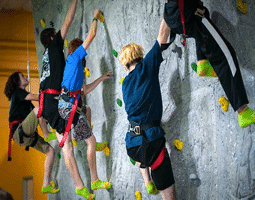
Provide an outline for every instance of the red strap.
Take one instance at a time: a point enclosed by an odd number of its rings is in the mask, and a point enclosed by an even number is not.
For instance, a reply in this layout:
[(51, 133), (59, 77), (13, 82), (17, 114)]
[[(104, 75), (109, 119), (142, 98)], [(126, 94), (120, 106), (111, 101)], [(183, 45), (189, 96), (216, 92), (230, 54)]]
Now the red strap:
[(64, 147), (63, 146), (68, 136), (69, 132), (71, 128), (72, 122), (73, 124), (73, 119), (77, 108), (78, 102), (78, 100), (77, 95), (80, 94), (81, 90), (76, 90), (78, 91), (73, 91), (69, 92), (70, 96), (74, 97), (75, 98), (74, 103), (72, 107), (72, 110), (71, 110), (67, 125), (65, 131), (65, 132), (61, 141), (59, 144), (60, 147)]
[(8, 149), (8, 161), (11, 161), (11, 149), (13, 134), (13, 130), (12, 130), (14, 125), (18, 123), (22, 122), (22, 120), (14, 120), (16, 121), (12, 121), (9, 125), (10, 133), (9, 134)]
[(42, 116), (43, 106), (44, 100), (44, 96), (45, 92), (47, 94), (59, 95), (60, 93), (60, 91), (53, 89), (48, 89), (44, 90), (40, 90), (40, 99), (38, 112), (37, 116), (38, 118)]
[(160, 166), (164, 159), (166, 154), (165, 155), (166, 151), (166, 149), (167, 148), (163, 147), (159, 155), (152, 165), (149, 167), (153, 170), (155, 170)]
[(186, 36), (185, 25), (184, 10), (184, 0), (178, 0), (178, 4), (180, 13), (181, 21), (183, 26), (183, 30), (184, 38), (183, 45), (186, 46)]

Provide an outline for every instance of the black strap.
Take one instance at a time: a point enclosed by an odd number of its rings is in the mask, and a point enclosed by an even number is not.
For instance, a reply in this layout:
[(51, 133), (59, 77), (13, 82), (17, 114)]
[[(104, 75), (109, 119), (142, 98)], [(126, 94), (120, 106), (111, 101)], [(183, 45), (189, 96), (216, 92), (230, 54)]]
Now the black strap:
[(136, 126), (140, 126), (141, 129), (145, 131), (150, 128), (157, 126), (160, 126), (160, 121), (153, 121), (149, 123), (140, 125), (137, 123), (133, 121), (130, 121), (131, 127), (134, 128)]
[[(30, 135), (27, 135), (24, 131), (22, 127), (23, 126), (20, 126), (18, 132), (19, 134), (20, 144), (24, 143), (23, 137), (29, 138), (33, 136)], [(26, 146), (25, 150), (28, 151), (29, 151), (29, 146), (34, 147), (36, 144), (38, 140), (38, 133), (36, 129), (35, 134), (35, 138), (31, 144), (32, 145)]]

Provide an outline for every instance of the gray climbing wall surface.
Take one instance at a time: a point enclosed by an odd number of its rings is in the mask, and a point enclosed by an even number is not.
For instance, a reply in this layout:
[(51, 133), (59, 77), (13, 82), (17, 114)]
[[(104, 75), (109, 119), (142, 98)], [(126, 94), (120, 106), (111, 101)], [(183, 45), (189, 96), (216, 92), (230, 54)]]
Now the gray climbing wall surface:
[[(178, 199), (182, 200), (207, 199), (215, 200), (238, 199), (255, 199), (255, 125), (243, 129), (239, 127), (236, 114), (231, 107), (225, 113), (221, 108), (217, 98), (225, 95), (223, 90), (217, 78), (201, 78), (195, 73), (190, 66), (192, 62), (196, 62), (195, 43), (193, 39), (188, 39), (187, 49), (182, 46), (179, 35), (173, 44), (164, 53), (164, 61), (161, 66), (160, 73), (160, 79), (163, 101), (163, 111), (162, 126), (166, 132), (167, 147), (171, 154), (172, 163), (176, 182), (176, 190)], [(101, 152), (97, 152), (97, 168), (100, 179), (109, 179), (113, 184), (112, 189), (95, 191), (96, 199), (104, 200), (113, 199), (135, 199), (135, 190), (141, 190), (144, 199), (161, 199), (159, 195), (155, 196), (147, 195), (139, 169), (131, 164), (126, 152), (124, 139), (128, 124), (124, 106), (120, 107), (116, 104), (116, 98), (122, 98), (120, 79), (127, 74), (117, 59), (112, 54), (110, 49), (115, 49), (118, 53), (124, 45), (133, 42), (143, 45), (146, 54), (153, 45), (157, 37), (164, 6), (164, 0), (122, 0), (79, 0), (75, 17), (67, 36), (68, 42), (75, 37), (79, 37), (83, 39), (87, 36), (95, 7), (103, 10), (105, 17), (105, 24), (99, 23), (97, 35), (94, 41), (88, 50), (87, 64), (92, 76), (86, 79), (88, 84), (104, 73), (110, 71), (114, 74), (115, 79), (103, 82), (92, 92), (87, 97), (87, 104), (92, 108), (92, 121), (94, 125), (93, 131), (98, 141), (108, 141), (112, 153), (108, 158)], [(255, 89), (254, 85), (255, 65), (254, 30), (255, 20), (255, 5), (253, 1), (247, 0), (249, 11), (245, 16), (235, 7), (235, 0), (204, 0), (204, 4), (208, 7), (213, 21), (236, 50), (251, 108), (255, 109)], [(38, 60), (41, 69), (41, 58), (44, 50), (39, 40), (39, 34), (42, 30), (39, 20), (44, 17), (46, 23), (46, 27), (50, 27), (49, 22), (53, 20), (56, 30), (60, 29), (70, 4), (71, 0), (59, 1), (33, 0), (33, 9)], [(76, 195), (74, 183), (64, 164), (63, 156), (57, 143), (53, 142), (56, 152), (62, 155), (61, 160), (56, 156), (52, 178), (57, 180), (61, 193), (54, 195), (49, 195), (49, 199), (78, 200), (83, 198)], [(90, 179), (88, 166), (86, 158), (86, 142), (79, 142), (74, 150), (81, 176), (86, 186), (90, 186)], [(173, 139), (181, 139), (184, 143), (183, 151), (178, 151), (173, 144)], [(189, 174), (196, 174), (199, 178), (195, 180), (189, 179)]]

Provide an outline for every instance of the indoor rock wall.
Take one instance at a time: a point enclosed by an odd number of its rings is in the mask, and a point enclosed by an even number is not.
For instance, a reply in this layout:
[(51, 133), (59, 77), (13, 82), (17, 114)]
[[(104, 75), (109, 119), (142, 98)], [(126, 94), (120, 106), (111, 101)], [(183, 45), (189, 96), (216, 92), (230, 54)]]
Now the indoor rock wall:
[[(171, 154), (173, 169), (176, 182), (175, 186), (178, 199), (183, 200), (208, 199), (212, 200), (243, 199), (255, 199), (255, 125), (243, 129), (239, 127), (236, 114), (231, 107), (225, 113), (221, 108), (217, 98), (225, 95), (223, 90), (217, 78), (201, 78), (195, 73), (190, 66), (192, 62), (196, 62), (195, 43), (193, 39), (188, 39), (187, 48), (182, 47), (179, 35), (173, 44), (164, 53), (164, 61), (161, 66), (160, 75), (164, 114), (162, 120), (162, 125), (166, 133), (167, 147)], [(125, 144), (125, 135), (128, 125), (127, 117), (123, 106), (119, 107), (116, 103), (116, 98), (122, 98), (120, 79), (127, 74), (117, 59), (112, 55), (111, 50), (115, 49), (118, 53), (124, 45), (133, 42), (143, 45), (146, 54), (153, 45), (157, 37), (164, 6), (164, 0), (79, 0), (75, 17), (67, 36), (69, 42), (75, 37), (79, 37), (83, 39), (87, 36), (95, 7), (103, 10), (105, 17), (105, 23), (99, 23), (97, 36), (88, 50), (87, 64), (92, 76), (86, 79), (88, 84), (103, 74), (110, 71), (114, 74), (114, 80), (108, 80), (101, 84), (87, 96), (87, 104), (92, 108), (92, 121), (94, 125), (93, 131), (98, 141), (107, 141), (111, 150), (111, 154), (108, 158), (101, 152), (97, 152), (97, 168), (100, 179), (111, 181), (113, 185), (112, 189), (95, 191), (96, 199), (104, 200), (113, 199), (135, 199), (135, 190), (141, 190), (144, 199), (161, 199), (159, 195), (155, 196), (148, 195), (144, 186), (138, 167), (132, 165), (126, 153)], [(255, 89), (254, 85), (255, 65), (254, 30), (255, 20), (255, 6), (253, 1), (247, 0), (249, 11), (245, 16), (235, 7), (235, 0), (204, 0), (204, 4), (210, 9), (212, 19), (236, 50), (244, 82), (250, 102), (249, 106), (255, 110)], [(53, 21), (56, 29), (60, 30), (71, 0), (32, 0), (33, 8), (38, 62), (41, 69), (42, 54), (44, 50), (39, 40), (39, 34), (42, 30), (39, 20), (44, 17), (46, 23), (46, 27), (50, 27), (49, 22)], [(76, 195), (74, 183), (64, 164), (63, 155), (55, 140), (52, 144), (61, 156), (61, 160), (56, 156), (52, 178), (56, 180), (61, 192), (55, 195), (49, 195), (48, 199), (77, 200), (84, 198)], [(91, 185), (88, 166), (86, 158), (86, 142), (79, 142), (77, 147), (73, 147), (81, 176), (87, 186)], [(173, 144), (173, 139), (181, 139), (184, 143), (183, 151), (178, 151)], [(189, 179), (189, 174), (196, 174), (199, 179), (193, 180)]]

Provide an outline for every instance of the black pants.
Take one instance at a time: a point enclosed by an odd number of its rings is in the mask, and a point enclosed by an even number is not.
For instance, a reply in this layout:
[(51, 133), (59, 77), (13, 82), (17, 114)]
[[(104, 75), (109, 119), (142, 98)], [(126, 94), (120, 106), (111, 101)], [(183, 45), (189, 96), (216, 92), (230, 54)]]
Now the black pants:
[[(232, 74), (228, 60), (223, 51), (206, 27), (202, 22), (202, 18), (197, 16), (191, 17), (189, 21), (185, 24), (186, 34), (190, 37), (194, 38), (196, 41), (197, 56), (198, 60), (207, 59), (209, 60), (213, 68), (219, 79), (222, 86), (231, 105), (235, 111), (243, 105), (249, 103), (241, 75), (240, 70), (235, 51), (228, 41), (226, 40), (208, 17), (208, 14), (206, 18), (215, 29), (218, 33), (226, 45), (231, 55), (235, 65), (236, 71), (234, 75)], [(167, 20), (166, 15), (165, 17), (166, 22), (171, 29), (171, 22)]]

